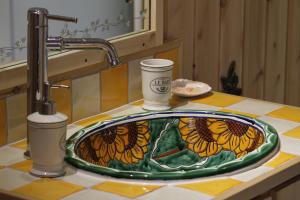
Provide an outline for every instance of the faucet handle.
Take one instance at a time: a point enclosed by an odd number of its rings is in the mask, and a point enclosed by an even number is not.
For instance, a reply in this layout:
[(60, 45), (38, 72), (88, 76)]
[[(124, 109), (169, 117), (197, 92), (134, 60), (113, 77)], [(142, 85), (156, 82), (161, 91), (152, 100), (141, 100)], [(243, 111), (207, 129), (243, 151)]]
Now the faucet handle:
[(45, 95), (41, 102), (40, 107), (39, 113), (45, 115), (51, 115), (56, 113), (55, 102), (51, 100), (50, 99), (50, 89), (53, 88), (70, 88), (69, 86), (65, 85), (53, 85), (47, 81), (48, 82), (44, 82), (44, 91)]
[(57, 89), (60, 88), (64, 88), (69, 89), (70, 87), (66, 85), (61, 84), (55, 85), (57, 84), (53, 84), (52, 83), (51, 88)]
[(60, 84), (58, 85), (52, 84), (48, 82), (44, 82), (44, 90), (45, 96), (43, 100), (45, 101), (49, 101), (50, 97), (50, 89), (53, 88), (55, 89), (60, 88), (68, 88), (66, 89), (70, 88), (70, 87), (66, 85), (62, 85)]
[(69, 22), (77, 23), (78, 19), (77, 21), (77, 18), (73, 17), (62, 16), (58, 15), (53, 15), (49, 14), (47, 15), (48, 19), (60, 21), (64, 21)]

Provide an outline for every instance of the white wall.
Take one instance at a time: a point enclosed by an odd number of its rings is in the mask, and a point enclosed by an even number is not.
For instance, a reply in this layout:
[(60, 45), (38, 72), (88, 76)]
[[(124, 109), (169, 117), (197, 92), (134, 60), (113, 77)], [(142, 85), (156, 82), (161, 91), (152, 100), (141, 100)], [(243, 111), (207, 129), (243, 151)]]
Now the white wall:
[[(10, 23), (11, 25), (10, 10), (10, 0), (0, 0), (0, 5), (1, 3), (0, 10), (0, 47), (10, 47), (11, 45), (11, 32), (10, 27), (11, 29)], [(11, 56), (1, 56), (1, 49), (0, 52), (0, 63), (6, 63), (11, 61)], [(3, 54), (5, 53), (7, 52), (3, 52)]]

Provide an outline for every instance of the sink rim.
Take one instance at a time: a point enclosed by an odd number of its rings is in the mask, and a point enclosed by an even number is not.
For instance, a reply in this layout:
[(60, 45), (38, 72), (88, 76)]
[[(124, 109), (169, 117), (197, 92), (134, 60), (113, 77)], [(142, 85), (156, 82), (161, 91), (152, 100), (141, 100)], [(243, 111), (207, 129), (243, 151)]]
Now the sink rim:
[[(269, 124), (260, 120), (242, 115), (223, 112), (219, 111), (197, 110), (170, 110), (172, 111), (154, 112), (147, 112), (139, 113), (117, 117), (97, 122), (81, 129), (75, 133), (67, 140), (66, 147), (66, 156), (65, 160), (69, 163), (78, 168), (97, 173), (97, 174), (106, 175), (118, 178), (140, 179), (149, 180), (169, 180), (186, 179), (203, 177), (243, 171), (261, 164), (263, 162), (270, 159), (276, 153), (279, 148), (279, 138), (276, 130)], [(93, 164), (81, 159), (75, 152), (76, 145), (80, 143), (83, 139), (96, 132), (103, 129), (133, 121), (148, 119), (163, 118), (170, 117), (180, 117), (184, 116), (189, 117), (193, 117), (200, 116), (205, 117), (229, 119), (250, 124), (262, 131), (265, 135), (265, 142), (259, 147), (241, 158), (237, 158), (234, 160), (215, 166), (193, 170), (165, 172), (149, 172), (129, 171), (116, 169)]]

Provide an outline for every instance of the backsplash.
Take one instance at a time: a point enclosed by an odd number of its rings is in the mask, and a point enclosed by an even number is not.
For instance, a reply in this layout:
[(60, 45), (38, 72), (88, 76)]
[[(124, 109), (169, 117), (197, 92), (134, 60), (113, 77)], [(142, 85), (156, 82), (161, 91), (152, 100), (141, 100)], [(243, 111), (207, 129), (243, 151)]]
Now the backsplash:
[[(147, 55), (134, 60), (129, 61), (116, 68), (110, 68), (96, 73), (70, 80), (59, 81), (58, 83), (70, 86), (70, 89), (52, 89), (52, 98), (56, 103), (57, 111), (66, 114), (69, 119), (69, 123), (109, 110), (140, 99), (142, 98), (142, 85), (140, 66), (140, 61), (145, 59), (154, 58), (162, 58), (169, 59), (174, 61), (174, 68), (173, 79), (177, 78), (179, 69), (179, 48), (174, 48), (162, 52), (158, 52), (153, 55)], [(0, 145), (13, 142), (22, 139), (26, 137), (26, 108), (27, 104), (26, 93), (23, 93), (11, 96), (4, 99), (0, 99)]]

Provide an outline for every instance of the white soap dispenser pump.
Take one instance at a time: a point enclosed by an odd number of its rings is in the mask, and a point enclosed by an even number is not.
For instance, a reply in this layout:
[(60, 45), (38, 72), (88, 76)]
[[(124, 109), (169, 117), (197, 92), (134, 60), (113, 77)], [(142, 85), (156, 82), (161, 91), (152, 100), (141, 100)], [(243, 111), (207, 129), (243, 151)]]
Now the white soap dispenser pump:
[(49, 82), (44, 82), (43, 88), (44, 90), (44, 99), (40, 100), (38, 112), (32, 113), (27, 117), (28, 125), (28, 134), (30, 147), (31, 157), (33, 163), (30, 173), (36, 176), (41, 177), (56, 177), (61, 176), (65, 174), (64, 165), (65, 150), (66, 136), (66, 130), (68, 117), (61, 113), (57, 113), (55, 109), (55, 102), (49, 100), (50, 92), (51, 87), (53, 88), (64, 87), (69, 87), (67, 86), (59, 85), (55, 85), (51, 86), (50, 84)]

